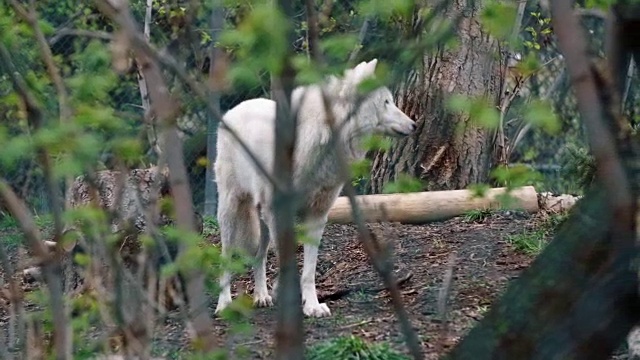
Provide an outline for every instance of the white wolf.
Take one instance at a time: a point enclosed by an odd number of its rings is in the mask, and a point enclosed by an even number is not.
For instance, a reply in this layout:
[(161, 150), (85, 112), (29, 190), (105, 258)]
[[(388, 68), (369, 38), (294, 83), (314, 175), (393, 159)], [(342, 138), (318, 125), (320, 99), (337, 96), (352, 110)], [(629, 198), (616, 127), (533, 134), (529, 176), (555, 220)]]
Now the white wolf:
[[(336, 147), (330, 144), (331, 129), (326, 122), (326, 115), (321, 86), (325, 86), (325, 92), (334, 116), (336, 127), (342, 127), (339, 138), (348, 161), (364, 159), (365, 153), (358, 144), (366, 135), (381, 134), (404, 136), (411, 134), (416, 128), (416, 123), (395, 106), (392, 94), (387, 87), (379, 87), (363, 99), (357, 91), (358, 84), (366, 78), (374, 76), (377, 58), (345, 71), (343, 78), (332, 77), (323, 85), (311, 85), (294, 89), (292, 96), (292, 108), (298, 112), (297, 138), (294, 154), (294, 186), (304, 197), (298, 213), (307, 237), (313, 243), (305, 243), (301, 288), (304, 315), (320, 317), (332, 314), (326, 304), (320, 304), (316, 295), (315, 277), (318, 249), (330, 209), (345, 183), (339, 174)], [(253, 269), (255, 285), (253, 299), (255, 306), (272, 306), (273, 302), (267, 288), (266, 269), (266, 255), (270, 243), (275, 243), (274, 217), (271, 210), (272, 186), (233, 137), (221, 125), (217, 140), (217, 156), (214, 167), (219, 193), (218, 216), (223, 254), (227, 255), (232, 248), (240, 248), (258, 259)], [(273, 171), (276, 103), (268, 99), (259, 98), (243, 101), (223, 115), (226, 125), (234, 130), (268, 171)], [(227, 271), (220, 279), (222, 290), (218, 300), (216, 314), (226, 307), (232, 300), (230, 288), (231, 276)], [(269, 238), (260, 236), (259, 215), (269, 228)], [(358, 109), (354, 111), (358, 99), (362, 100)]]

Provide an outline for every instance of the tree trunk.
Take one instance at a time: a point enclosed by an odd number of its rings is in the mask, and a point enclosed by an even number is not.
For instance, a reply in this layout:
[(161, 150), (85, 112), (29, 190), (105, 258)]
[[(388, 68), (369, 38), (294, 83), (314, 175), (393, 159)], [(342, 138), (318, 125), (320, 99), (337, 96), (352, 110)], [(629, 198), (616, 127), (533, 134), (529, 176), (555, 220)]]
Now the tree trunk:
[(398, 91), (398, 104), (405, 113), (417, 121), (418, 129), (413, 136), (397, 141), (388, 152), (375, 154), (369, 191), (376, 193), (381, 193), (384, 185), (396, 178), (399, 173), (403, 172), (427, 181), (427, 190), (445, 190), (466, 188), (469, 184), (486, 181), (491, 164), (493, 135), (491, 131), (477, 126), (465, 115), (446, 111), (446, 103), (450, 96), (456, 94), (467, 96), (484, 96), (498, 104), (501, 80), (500, 64), (497, 55), (497, 41), (482, 30), (478, 20), (479, 8), (467, 9), (465, 0), (454, 0), (444, 14), (450, 19), (461, 14), (460, 20), (454, 25), (458, 44), (456, 48), (424, 56), (422, 69), (413, 71)]

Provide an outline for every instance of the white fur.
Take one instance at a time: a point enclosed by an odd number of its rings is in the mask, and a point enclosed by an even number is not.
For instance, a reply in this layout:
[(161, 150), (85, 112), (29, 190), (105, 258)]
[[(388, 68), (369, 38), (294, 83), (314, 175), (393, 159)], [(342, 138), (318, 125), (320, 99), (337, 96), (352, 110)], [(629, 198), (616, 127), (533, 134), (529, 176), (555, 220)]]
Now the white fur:
[[(305, 195), (300, 210), (302, 224), (306, 230), (308, 238), (316, 243), (304, 245), (304, 260), (301, 281), (301, 291), (305, 315), (318, 317), (331, 315), (326, 303), (320, 304), (316, 295), (315, 275), (319, 243), (327, 220), (328, 211), (339, 194), (344, 184), (339, 174), (335, 146), (329, 145), (331, 130), (327, 124), (320, 85), (295, 88), (292, 94), (292, 107), (298, 110), (297, 140), (294, 157), (294, 184), (299, 192)], [(267, 289), (266, 274), (266, 257), (269, 243), (275, 243), (274, 219), (271, 210), (272, 186), (259, 171), (244, 150), (222, 126), (218, 133), (215, 172), (219, 193), (218, 218), (221, 234), (223, 255), (229, 254), (231, 248), (239, 248), (258, 258), (254, 270), (254, 303), (258, 306), (272, 306), (273, 300)], [(324, 84), (337, 125), (342, 127), (339, 140), (345, 150), (348, 161), (363, 159), (365, 153), (358, 144), (365, 136), (376, 133), (400, 136), (408, 135), (414, 131), (416, 123), (395, 106), (391, 91), (385, 87), (380, 87), (369, 94), (349, 122), (347, 118), (359, 96), (355, 87), (365, 78), (373, 76), (377, 63), (376, 59), (347, 70), (342, 78), (332, 77)], [(237, 133), (268, 171), (273, 170), (276, 108), (275, 101), (259, 98), (245, 101), (228, 111), (224, 116), (225, 123)], [(230, 289), (231, 275), (225, 272), (220, 280), (222, 291), (219, 297), (216, 312), (222, 311), (232, 300)], [(269, 239), (261, 242), (259, 220), (260, 215), (269, 229)], [(326, 151), (327, 155), (319, 159), (318, 155)]]

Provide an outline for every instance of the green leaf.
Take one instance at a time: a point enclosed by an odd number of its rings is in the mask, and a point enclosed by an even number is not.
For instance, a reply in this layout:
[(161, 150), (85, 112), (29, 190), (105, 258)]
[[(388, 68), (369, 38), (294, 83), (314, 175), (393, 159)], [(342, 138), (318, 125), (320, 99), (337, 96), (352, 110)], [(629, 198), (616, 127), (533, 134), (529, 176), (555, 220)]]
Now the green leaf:
[(260, 85), (260, 78), (257, 73), (253, 68), (244, 65), (241, 63), (239, 64), (234, 64), (229, 70), (227, 74), (228, 78), (235, 84), (239, 86), (256, 87)]
[(383, 193), (407, 193), (423, 191), (424, 185), (422, 181), (407, 174), (402, 173), (397, 176), (397, 178), (395, 181), (388, 183), (383, 187)]
[(561, 123), (552, 106), (549, 102), (537, 99), (532, 101), (526, 108), (524, 118), (533, 126), (543, 129), (547, 133), (552, 135), (558, 133), (561, 129)]
[(528, 185), (536, 181), (540, 181), (542, 177), (540, 173), (523, 164), (517, 164), (510, 166), (500, 166), (494, 169), (491, 173), (491, 177), (495, 179), (499, 186), (504, 186), (510, 189), (523, 186)]
[[(540, 68), (540, 64), (538, 54), (534, 52), (529, 52), (521, 61), (520, 60), (516, 66), (518, 71), (522, 76), (527, 77), (537, 72)], [(539, 44), (525, 41), (525, 45), (530, 48), (538, 49), (540, 48)]]
[(135, 160), (142, 155), (142, 144), (138, 139), (134, 138), (124, 138), (122, 139), (117, 139), (113, 144), (114, 150), (118, 156), (120, 156), (124, 161), (128, 161)]
[(331, 35), (321, 40), (319, 45), (321, 52), (326, 56), (338, 60), (346, 60), (358, 43), (358, 37), (354, 34), (338, 34), (336, 35)]
[(45, 36), (51, 35), (55, 33), (55, 27), (53, 26), (47, 21), (39, 17), (38, 21), (38, 25)]
[(0, 157), (3, 165), (8, 167), (12, 167), (16, 161), (33, 156), (34, 154), (34, 149), (33, 144), (28, 137), (23, 135), (24, 136), (18, 136), (11, 138), (8, 142), (3, 142), (3, 147), (2, 154)]
[(500, 115), (498, 111), (495, 107), (488, 104), (478, 103), (476, 107), (472, 108), (472, 114), (471, 119), (475, 121), (479, 126), (489, 129), (494, 129), (498, 127), (500, 119)]
[(363, 80), (358, 84), (357, 89), (358, 93), (364, 95), (369, 93), (384, 85), (384, 82), (380, 79), (376, 77), (370, 77)]
[(415, 4), (413, 0), (367, 0), (360, 3), (360, 13), (365, 16), (376, 16), (382, 18), (387, 18), (393, 15), (407, 16), (411, 14)]
[(470, 102), (468, 97), (463, 95), (457, 94), (453, 94), (448, 100), (446, 104), (448, 108), (452, 111), (457, 112), (468, 112), (470, 108)]
[(277, 8), (268, 3), (261, 3), (255, 5), (239, 25), (234, 30), (225, 30), (220, 37), (221, 45), (235, 48), (237, 57), (242, 65), (254, 71), (264, 70), (276, 75), (280, 73), (289, 47), (287, 39), (287, 33), (291, 23)]
[(480, 96), (474, 98), (457, 94), (451, 96), (447, 102), (447, 108), (454, 112), (459, 112), (469, 116), (470, 120), (476, 124), (476, 125), (490, 129), (494, 129), (499, 126), (500, 114), (496, 107), (492, 105), (486, 97)]
[(610, 7), (610, 6), (615, 4), (617, 0), (586, 0), (584, 5), (586, 9), (596, 8), (607, 11)]
[(91, 261), (90, 256), (86, 254), (78, 253), (76, 253), (74, 257), (75, 262), (79, 265), (85, 267), (89, 265)]
[(317, 83), (323, 80), (323, 75), (322, 71), (318, 68), (314, 62), (310, 60), (307, 56), (301, 54), (297, 54), (292, 59), (292, 64), (296, 72), (296, 81), (298, 85), (304, 85)]
[(492, 1), (488, 1), (481, 12), (480, 17), (481, 24), (490, 34), (499, 39), (504, 40), (508, 39), (511, 35), (517, 13), (515, 4), (511, 2)]
[(368, 176), (370, 174), (372, 163), (370, 159), (364, 159), (357, 161), (350, 164), (351, 176), (352, 179), (356, 179)]
[(365, 137), (362, 141), (362, 148), (367, 151), (378, 151), (385, 152), (389, 150), (392, 144), (391, 139), (381, 135), (376, 134)]
[(487, 184), (480, 183), (478, 184), (472, 184), (468, 186), (468, 190), (472, 193), (473, 197), (484, 197), (486, 193), (491, 187)]

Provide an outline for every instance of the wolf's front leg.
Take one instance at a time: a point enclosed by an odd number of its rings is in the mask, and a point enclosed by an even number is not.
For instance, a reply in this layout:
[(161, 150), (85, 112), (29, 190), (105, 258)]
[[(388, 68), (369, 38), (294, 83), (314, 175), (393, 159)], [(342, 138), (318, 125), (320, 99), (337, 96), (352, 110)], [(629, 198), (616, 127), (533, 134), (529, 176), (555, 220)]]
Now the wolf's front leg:
[(331, 316), (330, 308), (324, 303), (319, 303), (316, 290), (315, 277), (319, 245), (326, 222), (326, 219), (319, 219), (314, 221), (306, 221), (307, 234), (309, 239), (312, 243), (304, 243), (304, 258), (302, 275), (301, 280), (301, 288), (303, 307), (303, 311), (306, 316), (318, 317)]

